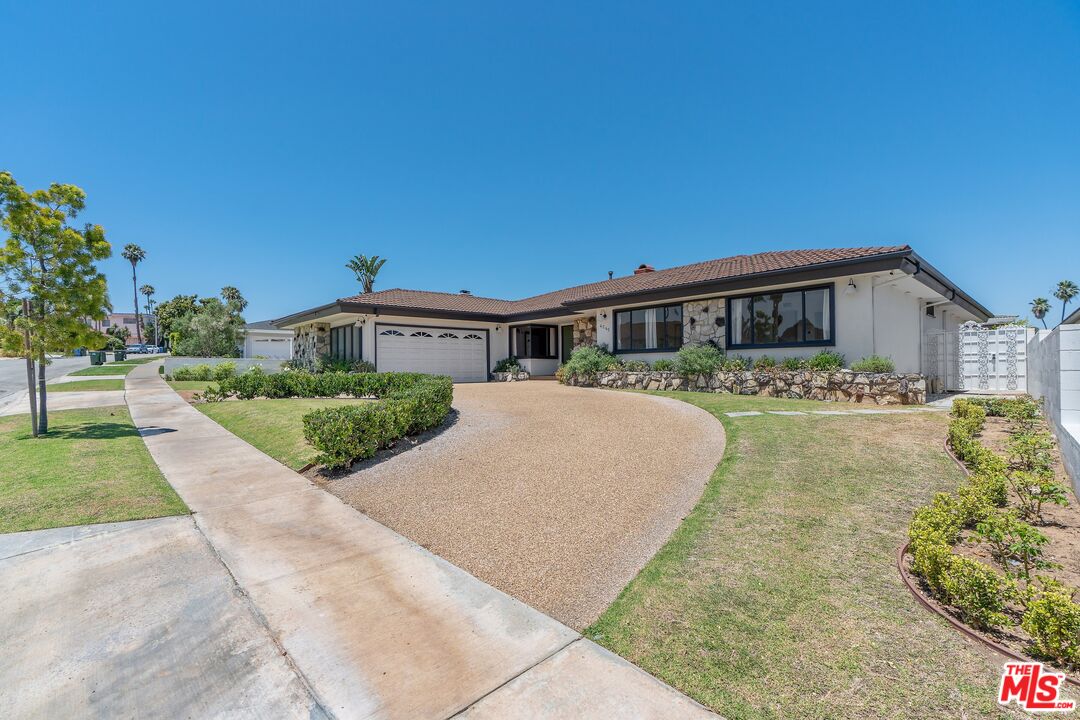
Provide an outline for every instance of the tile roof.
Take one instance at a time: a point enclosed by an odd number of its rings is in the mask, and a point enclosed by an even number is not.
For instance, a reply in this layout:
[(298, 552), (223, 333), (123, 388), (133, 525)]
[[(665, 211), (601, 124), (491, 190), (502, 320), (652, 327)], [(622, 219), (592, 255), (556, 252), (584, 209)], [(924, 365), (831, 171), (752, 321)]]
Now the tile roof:
[(863, 259), (910, 250), (908, 245), (853, 248), (777, 251), (735, 256), (664, 269), (576, 286), (514, 301), (460, 294), (400, 289), (393, 289), (341, 298), (339, 302), (389, 307), (494, 315), (513, 315), (544, 312), (566, 308), (567, 303), (584, 302), (642, 292), (669, 289), (713, 281), (719, 281), (769, 272), (792, 270), (834, 262)]

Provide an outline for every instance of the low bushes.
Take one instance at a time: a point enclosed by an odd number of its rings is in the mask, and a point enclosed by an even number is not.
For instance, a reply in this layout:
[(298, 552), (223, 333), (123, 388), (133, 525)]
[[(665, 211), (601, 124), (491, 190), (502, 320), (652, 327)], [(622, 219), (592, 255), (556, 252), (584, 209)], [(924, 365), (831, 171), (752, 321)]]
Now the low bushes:
[(621, 367), (619, 361), (611, 354), (599, 346), (590, 345), (575, 348), (567, 362), (560, 369), (563, 377), (575, 376), (593, 378), (601, 372)]
[(851, 364), (851, 370), (858, 372), (879, 373), (891, 373), (895, 371), (895, 364), (890, 358), (874, 355), (863, 358)]
[(677, 368), (676, 361), (669, 359), (664, 358), (654, 361), (652, 368), (655, 371), (666, 372), (675, 371)]
[(189, 366), (183, 366), (178, 368), (170, 374), (169, 379), (180, 381), (221, 381), (236, 375), (236, 362), (228, 361), (213, 365), (203, 363)]
[(510, 373), (517, 374), (520, 370), (520, 365), (517, 356), (509, 356), (509, 357), (499, 360), (495, 365), (492, 371), (495, 373)]
[(685, 345), (679, 349), (675, 363), (677, 371), (680, 375), (688, 377), (708, 376), (722, 369), (725, 358), (724, 353), (714, 345), (708, 344)]
[(295, 371), (267, 374), (257, 367), (225, 379), (205, 393), (204, 400), (219, 401), (228, 398), (250, 399), (258, 397), (274, 399), (299, 397), (303, 398), (336, 397), (375, 398), (377, 403), (314, 410), (303, 417), (305, 437), (319, 452), (316, 461), (332, 469), (346, 467), (356, 460), (366, 458), (400, 438), (435, 427), (442, 423), (451, 410), (452, 394), (452, 378), (414, 373), (364, 373), (328, 372), (319, 374)]
[(822, 371), (832, 371), (842, 369), (845, 363), (845, 359), (842, 354), (834, 351), (822, 350), (807, 360), (807, 369)]
[(303, 416), (305, 438), (320, 452), (315, 460), (331, 469), (346, 467), (357, 460), (371, 457), (378, 450), (389, 446), (402, 437), (415, 434), (439, 426), (450, 412), (452, 400), (452, 380), (447, 377), (419, 376), (414, 385), (403, 389), (395, 385), (384, 385), (393, 388), (382, 400), (371, 404), (320, 409)]
[[(1038, 572), (1058, 567), (1042, 558), (1048, 538), (1027, 520), (1042, 523), (1041, 507), (1046, 502), (1066, 503), (1066, 489), (1055, 479), (1049, 452), (1053, 443), (1048, 434), (1033, 430), (1039, 406), (1029, 398), (956, 399), (948, 432), (948, 442), (954, 453), (972, 472), (955, 494), (939, 493), (930, 504), (916, 510), (909, 528), (909, 549), (912, 555), (911, 571), (923, 579), (931, 593), (974, 627), (990, 630), (1019, 625), (1030, 635), (1033, 652), (1065, 666), (1080, 664), (1080, 605), (1072, 600), (1073, 591)], [(978, 440), (988, 415), (1009, 417), (1012, 426), (1008, 460), (997, 455)], [(960, 541), (987, 546), (996, 568), (953, 551)], [(1010, 497), (1016, 500), (1017, 508), (1007, 508)]]

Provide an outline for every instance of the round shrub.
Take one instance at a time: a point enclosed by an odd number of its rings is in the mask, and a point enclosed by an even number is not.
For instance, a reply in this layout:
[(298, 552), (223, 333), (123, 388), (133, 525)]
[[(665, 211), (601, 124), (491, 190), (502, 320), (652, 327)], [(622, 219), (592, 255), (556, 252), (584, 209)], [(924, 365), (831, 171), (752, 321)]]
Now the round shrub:
[(562, 367), (564, 378), (572, 377), (593, 378), (599, 373), (617, 367), (619, 363), (615, 357), (601, 347), (590, 345), (588, 346), (581, 346), (574, 349), (569, 359)]
[(777, 364), (775, 359), (766, 355), (758, 358), (753, 361), (753, 369), (760, 371), (767, 371), (775, 368)]
[(807, 360), (807, 367), (812, 370), (823, 371), (835, 371), (843, 368), (845, 363), (844, 356), (836, 351), (822, 350)]
[(629, 372), (644, 372), (650, 370), (650, 366), (648, 362), (643, 360), (627, 360), (622, 363), (623, 369)]
[(653, 370), (663, 372), (668, 372), (676, 370), (676, 361), (669, 359), (663, 358), (656, 360), (653, 364)]
[(721, 369), (724, 359), (724, 353), (712, 344), (692, 344), (683, 346), (677, 353), (676, 366), (679, 374), (688, 377), (706, 376), (711, 375)]
[(1073, 601), (1069, 592), (1063, 588), (1056, 588), (1042, 593), (1028, 603), (1021, 622), (1023, 629), (1032, 637), (1034, 648), (1039, 656), (1051, 659), (1062, 665), (1080, 666), (1080, 605)]

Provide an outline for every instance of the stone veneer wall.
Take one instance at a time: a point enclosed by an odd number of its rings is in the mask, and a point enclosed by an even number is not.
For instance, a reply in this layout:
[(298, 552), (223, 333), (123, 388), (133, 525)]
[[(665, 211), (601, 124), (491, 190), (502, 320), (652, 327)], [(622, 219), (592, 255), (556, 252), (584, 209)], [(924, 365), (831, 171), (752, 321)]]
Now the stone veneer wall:
[(526, 381), (530, 379), (530, 374), (524, 370), (520, 370), (516, 373), (506, 372), (491, 372), (491, 380), (497, 382), (505, 382)]
[(688, 344), (701, 344), (712, 342), (722, 349), (726, 344), (725, 315), (726, 311), (724, 298), (712, 298), (704, 300), (683, 302), (683, 343)]
[(576, 318), (573, 324), (574, 348), (584, 346), (595, 345), (597, 340), (597, 321), (595, 316), (587, 316), (589, 317)]
[(819, 400), (883, 405), (898, 404), (924, 404), (926, 396), (926, 379), (918, 374), (882, 374), (860, 373), (848, 370), (834, 371), (777, 371), (718, 372), (710, 377), (685, 378), (673, 372), (648, 371), (644, 372), (608, 371), (600, 373), (594, 378), (571, 377), (564, 380), (569, 385), (593, 387), (657, 390), (683, 390)]
[(296, 328), (294, 344), (294, 360), (300, 363), (309, 369), (314, 369), (316, 361), (320, 356), (329, 354), (329, 323), (312, 323)]

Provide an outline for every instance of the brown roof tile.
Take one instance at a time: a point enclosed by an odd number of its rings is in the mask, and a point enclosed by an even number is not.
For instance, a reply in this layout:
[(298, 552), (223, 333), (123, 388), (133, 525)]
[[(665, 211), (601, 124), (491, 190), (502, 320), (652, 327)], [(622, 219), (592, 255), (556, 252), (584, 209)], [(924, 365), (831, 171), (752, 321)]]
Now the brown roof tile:
[(860, 259), (909, 250), (907, 245), (852, 248), (778, 251), (735, 256), (620, 277), (572, 287), (514, 301), (459, 294), (399, 289), (392, 289), (342, 298), (338, 301), (392, 308), (404, 308), (495, 315), (515, 315), (563, 309), (567, 303), (583, 302), (647, 291), (667, 289), (776, 271), (791, 270), (829, 263)]

